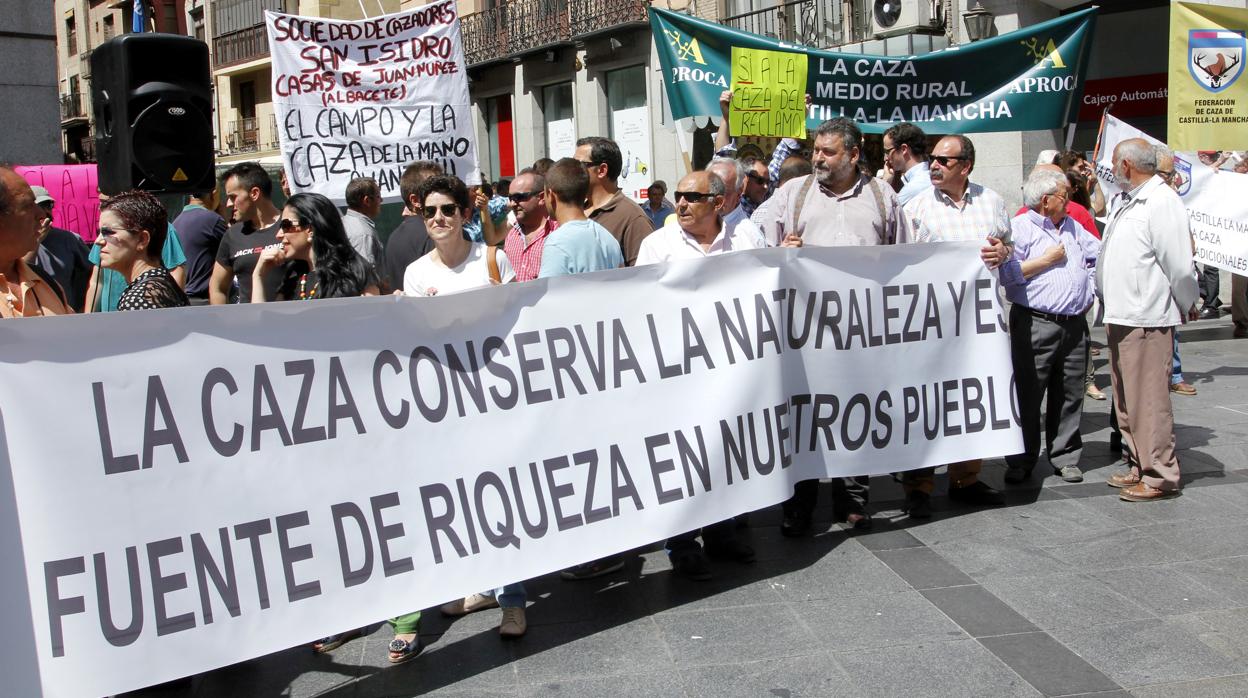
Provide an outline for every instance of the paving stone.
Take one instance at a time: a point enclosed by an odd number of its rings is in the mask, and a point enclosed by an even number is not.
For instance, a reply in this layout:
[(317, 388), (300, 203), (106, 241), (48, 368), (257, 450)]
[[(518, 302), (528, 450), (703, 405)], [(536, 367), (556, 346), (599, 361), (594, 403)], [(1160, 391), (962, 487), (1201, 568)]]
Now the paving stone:
[(1108, 677), (1046, 633), (1033, 632), (985, 638), (980, 640), (994, 655), (1045, 695), (1060, 696), (1107, 691), (1120, 690), (1118, 685)]
[(1243, 660), (1248, 658), (1248, 606), (1235, 609), (1211, 612), (1196, 613), (1185, 616), (1177, 616), (1170, 619), (1196, 635), (1206, 644), (1229, 658)]
[(817, 642), (788, 604), (773, 604), (765, 606), (751, 606), (725, 611), (692, 611), (659, 615), (654, 617), (674, 663), (681, 668), (721, 665), (725, 657), (748, 658), (762, 660), (810, 653)]
[(935, 606), (918, 592), (909, 591), (895, 594), (878, 594), (867, 597), (830, 599), (793, 605), (796, 612), (822, 646), (830, 651), (836, 652), (877, 647), (965, 639), (968, 635)]
[(782, 600), (797, 602), (831, 598), (850, 598), (890, 593), (910, 590), (910, 586), (899, 576), (873, 554), (854, 543), (837, 548), (816, 564), (772, 577), (769, 583)]
[(904, 528), (877, 524), (874, 530), (861, 533), (857, 532), (851, 533), (854, 540), (868, 550), (874, 551), (893, 550), (921, 547), (925, 545)]
[(970, 584), (975, 581), (928, 547), (918, 548), (875, 552), (876, 556), (907, 582), (912, 587), (918, 590)]
[(1136, 688), (1130, 694), (1136, 698), (1172, 698), (1177, 695), (1186, 698), (1241, 698), (1248, 694), (1248, 676), (1235, 676), (1180, 683), (1176, 683)]
[(1030, 697), (1043, 695), (974, 640), (923, 644), (835, 654), (836, 661), (849, 675), (858, 696), (916, 696), (916, 687), (922, 687), (921, 696), (957, 696), (965, 698), (981, 698)]
[(1153, 614), (1159, 616), (1180, 615), (1202, 611), (1234, 608), (1239, 604), (1218, 590), (1210, 588), (1192, 580), (1173, 565), (1127, 568), (1089, 573), (1121, 594), (1146, 607)]
[(673, 673), (651, 673), (639, 675), (633, 674), (620, 676), (549, 680), (534, 684), (522, 684), (517, 688), (516, 695), (525, 698), (542, 698), (546, 696), (609, 696), (621, 698), (650, 698), (654, 696), (689, 696), (681, 684), (680, 677)]
[(1248, 606), (1248, 556), (1216, 559), (1193, 563), (1184, 563), (1173, 566), (1179, 572), (1208, 588), (1215, 589), (1228, 596), (1240, 605)]
[(1033, 541), (1036, 546), (1046, 546), (1087, 540), (1096, 536), (1122, 530), (1122, 524), (1088, 507), (1077, 499), (1066, 498), (1055, 501), (1041, 501), (1012, 513), (1016, 516), (1043, 527), (1045, 534)]
[(639, 669), (674, 672), (675, 668), (659, 629), (651, 618), (643, 618), (630, 623), (618, 624), (588, 622), (564, 624), (543, 628), (541, 632), (528, 634), (520, 641), (514, 643), (517, 661), (515, 665), (517, 683), (528, 684), (567, 679), (615, 676), (634, 673)]
[(357, 682), (355, 695), (361, 698), (404, 695), (417, 695), (436, 691), (469, 692), (512, 691), (515, 686), (515, 643), (501, 640), (496, 631), (467, 634), (450, 632), (439, 637), (427, 640), (420, 656), (400, 665), (392, 665), (388, 659), (388, 645), (394, 634), (387, 626), (367, 638), (362, 658), (361, 679)]
[(1088, 571), (1134, 567), (1180, 561), (1184, 556), (1176, 550), (1135, 530), (1119, 530), (1090, 536), (1087, 540), (1042, 548), (1049, 554), (1069, 564), (1072, 568)]
[(927, 590), (920, 593), (973, 637), (1030, 632), (1038, 628), (980, 585), (974, 585)]
[[(735, 662), (731, 664), (681, 671), (684, 693), (692, 698), (751, 698), (758, 696), (797, 698), (806, 696), (831, 698), (857, 695), (850, 684), (848, 676), (829, 654), (816, 654), (754, 662)], [(670, 695), (665, 692), (658, 692), (652, 695)]]
[(1148, 537), (1159, 541), (1175, 551), (1185, 560), (1199, 560), (1248, 555), (1248, 524), (1225, 526), (1194, 526), (1187, 522), (1167, 522), (1146, 526), (1137, 527), (1137, 531)]
[(927, 545), (932, 546), (954, 542), (1024, 542), (1037, 539), (1048, 531), (1037, 523), (1021, 517), (1010, 509), (999, 508), (986, 510), (944, 513), (930, 521), (909, 529), (912, 535)]
[(1153, 619), (1155, 615), (1114, 590), (1101, 581), (1082, 574), (1069, 573), (1056, 575), (986, 579), (983, 583), (983, 587), (1039, 627), (1048, 630), (1059, 628), (1079, 628), (1114, 623), (1129, 619)]
[(1046, 551), (1027, 542), (1017, 540), (1009, 541), (977, 541), (957, 541), (931, 546), (935, 551), (968, 575), (981, 581), (996, 577), (1031, 577), (1072, 571), (1069, 564)]
[(1129, 688), (1150, 684), (1179, 682), (1233, 675), (1248, 672), (1248, 663), (1230, 659), (1206, 645), (1195, 635), (1180, 625), (1162, 620), (1141, 620), (1084, 628), (1053, 630), (1054, 637), (1124, 687)]

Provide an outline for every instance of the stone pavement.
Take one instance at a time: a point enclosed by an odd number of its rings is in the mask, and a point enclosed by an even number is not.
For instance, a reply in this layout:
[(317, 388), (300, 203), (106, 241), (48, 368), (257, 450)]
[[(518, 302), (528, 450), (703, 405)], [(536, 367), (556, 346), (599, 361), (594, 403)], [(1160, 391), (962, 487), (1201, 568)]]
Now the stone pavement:
[[(300, 647), (199, 676), (177, 689), (143, 691), (147, 696), (328, 696), (339, 698), (441, 694), (472, 696), (1018, 696), (1248, 696), (1248, 340), (1232, 340), (1229, 317), (1182, 331), (1184, 377), (1199, 389), (1197, 397), (1174, 397), (1177, 438), (1186, 487), (1180, 498), (1130, 505), (1103, 483), (1117, 462), (1108, 450), (1107, 404), (1088, 400), (1085, 418), (1085, 484), (1070, 485), (1037, 470), (1030, 484), (1008, 488), (1008, 507), (978, 510), (952, 508), (938, 487), (933, 521), (912, 525), (898, 510), (902, 492), (890, 477), (872, 478), (876, 530), (856, 535), (831, 524), (827, 488), (821, 491), (819, 535), (794, 541), (778, 535), (779, 507), (751, 514), (748, 531), (760, 558), (754, 565), (716, 564), (714, 581), (699, 583), (676, 578), (658, 545), (640, 552), (623, 571), (591, 582), (568, 583), (553, 575), (530, 582), (529, 633), (520, 641), (504, 642), (497, 635), (497, 609), (451, 621), (426, 613), (423, 657), (394, 668), (385, 659), (390, 632), (386, 626), (323, 657)], [(985, 480), (1000, 488), (1005, 465), (999, 460), (986, 463)], [(1108, 386), (1107, 350), (1097, 360), (1099, 385)]]

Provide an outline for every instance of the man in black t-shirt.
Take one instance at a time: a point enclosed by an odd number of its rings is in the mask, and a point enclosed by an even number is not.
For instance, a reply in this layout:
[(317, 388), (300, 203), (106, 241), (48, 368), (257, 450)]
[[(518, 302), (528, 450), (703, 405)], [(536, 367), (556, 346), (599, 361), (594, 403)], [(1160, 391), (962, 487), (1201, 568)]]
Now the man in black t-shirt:
[(424, 225), (419, 196), (419, 188), (428, 177), (443, 174), (443, 167), (431, 161), (419, 161), (407, 166), (401, 179), (400, 186), (405, 208), (403, 221), (388, 237), (385, 252), (384, 276), (391, 289), (402, 289), (405, 271), (410, 264), (430, 251), (433, 247)]
[[(208, 290), (211, 303), (216, 305), (230, 302), (232, 284), (237, 280), (238, 290), (238, 302), (246, 303), (251, 301), (252, 273), (261, 253), (266, 247), (280, 245), (277, 235), (280, 213), (271, 201), (272, 182), (268, 174), (257, 162), (245, 162), (230, 168), (221, 179), (229, 207), (234, 209), (236, 223), (228, 228), (219, 245)], [(278, 299), (293, 273), (292, 262), (276, 268), (263, 278), (267, 298)]]

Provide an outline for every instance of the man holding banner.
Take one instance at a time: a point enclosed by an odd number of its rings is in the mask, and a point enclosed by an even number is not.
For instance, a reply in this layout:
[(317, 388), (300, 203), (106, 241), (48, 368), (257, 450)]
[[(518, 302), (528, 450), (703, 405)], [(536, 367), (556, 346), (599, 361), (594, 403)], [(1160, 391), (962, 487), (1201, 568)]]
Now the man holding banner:
[(1113, 153), (1114, 179), (1125, 188), (1122, 202), (1113, 212), (1104, 235), (1102, 254), (1097, 265), (1096, 280), (1105, 304), (1105, 316), (1115, 408), (1123, 438), (1130, 453), (1129, 472), (1111, 476), (1106, 484), (1121, 489), (1120, 499), (1134, 503), (1176, 496), (1180, 487), (1179, 463), (1176, 454), (1169, 383), (1174, 327), (1186, 318), (1196, 319), (1197, 284), (1194, 274), (1191, 242), (1187, 232), (1187, 214), (1180, 199), (1157, 174), (1156, 149), (1144, 139), (1129, 139), (1118, 144)]

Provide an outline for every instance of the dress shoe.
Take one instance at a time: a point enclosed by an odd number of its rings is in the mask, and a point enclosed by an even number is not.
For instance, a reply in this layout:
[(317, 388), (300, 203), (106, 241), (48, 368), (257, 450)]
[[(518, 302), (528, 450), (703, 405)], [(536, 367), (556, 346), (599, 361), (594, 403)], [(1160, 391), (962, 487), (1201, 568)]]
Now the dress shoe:
[(1170, 392), (1186, 396), (1193, 396), (1197, 394), (1197, 388), (1184, 381), (1177, 383), (1172, 383), (1169, 388)]
[(623, 569), (625, 562), (622, 555), (615, 555), (586, 563), (564, 570), (560, 574), (561, 579), (568, 581), (581, 581), (595, 578)]
[(503, 617), (502, 621), (499, 627), (499, 633), (502, 638), (517, 638), (523, 636), (527, 630), (527, 622), (525, 614), (525, 609), (520, 607), (511, 607), (502, 609)]
[(1129, 488), (1140, 483), (1140, 476), (1133, 468), (1125, 472), (1113, 474), (1107, 479), (1106, 484), (1112, 487), (1119, 488)]
[(1221, 311), (1217, 308), (1206, 308), (1200, 311), (1199, 318), (1202, 320), (1215, 320), (1221, 318)]
[(1065, 482), (1074, 483), (1078, 483), (1083, 481), (1083, 474), (1079, 467), (1074, 465), (1068, 465), (1059, 469), (1055, 467), (1055, 471)]
[(478, 611), (497, 607), (498, 603), (494, 596), (476, 593), (467, 597), (444, 604), (439, 608), (444, 616), (457, 617)]
[(705, 554), (712, 559), (742, 563), (751, 563), (755, 561), (755, 551), (751, 546), (741, 540), (732, 539), (713, 543), (708, 543), (705, 547)]
[(810, 534), (812, 526), (812, 520), (811, 516), (803, 514), (786, 514), (783, 519), (780, 527), (780, 531), (783, 536), (793, 538), (803, 537)]
[(930, 519), (932, 515), (930, 496), (922, 491), (914, 490), (907, 494), (906, 500), (903, 510), (911, 519)]
[(871, 516), (864, 512), (855, 511), (850, 513), (845, 516), (842, 522), (846, 524), (851, 528), (855, 530), (863, 531), (872, 529), (873, 523)]
[(1233, 332), (1233, 338), (1248, 338), (1248, 327), (1236, 326)]
[(999, 506), (1005, 503), (1004, 497), (1001, 492), (978, 480), (970, 485), (959, 487), (949, 487), (949, 498), (954, 501), (965, 504), (981, 506)]
[(1102, 391), (1093, 383), (1088, 383), (1086, 387), (1085, 394), (1087, 397), (1095, 400), (1102, 401), (1107, 399), (1106, 394)]
[(700, 551), (689, 551), (672, 556), (671, 560), (674, 572), (679, 575), (688, 579), (699, 581), (705, 581), (713, 578), (709, 562), (704, 554)]
[(1152, 487), (1142, 482), (1138, 482), (1137, 484), (1120, 490), (1119, 496), (1120, 500), (1132, 502), (1142, 502), (1151, 501), (1173, 497), (1179, 495), (1179, 490), (1163, 490)]
[(1021, 466), (1009, 466), (1004, 476), (1004, 481), (1009, 484), (1020, 484), (1029, 480), (1032, 472), (1032, 468), (1028, 468)]

